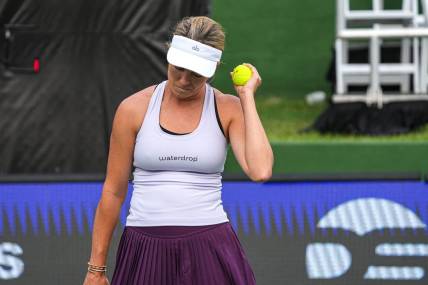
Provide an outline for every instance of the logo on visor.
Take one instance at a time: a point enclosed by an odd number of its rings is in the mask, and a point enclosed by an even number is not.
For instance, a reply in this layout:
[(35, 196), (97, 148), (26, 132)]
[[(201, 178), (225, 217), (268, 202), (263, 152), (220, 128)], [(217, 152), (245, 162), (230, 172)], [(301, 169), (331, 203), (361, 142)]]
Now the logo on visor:
[(199, 52), (200, 50), (198, 46), (194, 46), (193, 45), (192, 50)]

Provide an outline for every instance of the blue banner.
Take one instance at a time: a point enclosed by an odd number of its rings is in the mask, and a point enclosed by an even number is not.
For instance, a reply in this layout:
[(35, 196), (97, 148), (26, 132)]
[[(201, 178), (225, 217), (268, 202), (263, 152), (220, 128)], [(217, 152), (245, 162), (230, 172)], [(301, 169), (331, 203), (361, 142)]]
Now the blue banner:
[[(261, 184), (246, 182), (225, 182), (222, 195), (224, 207), (232, 224), (245, 248), (254, 270), (259, 284), (283, 284), (285, 279), (291, 284), (386, 284), (397, 281), (401, 284), (425, 284), (428, 280), (428, 184), (418, 181), (361, 181), (357, 182), (310, 182), (288, 183), (282, 182)], [(5, 183), (0, 185), (0, 280), (13, 284), (29, 284), (39, 282), (46, 284), (78, 284), (82, 282), (85, 271), (85, 264), (90, 253), (91, 235), (95, 211), (102, 192), (102, 183)], [(108, 263), (110, 268), (114, 266), (114, 255), (127, 215), (132, 189), (129, 184), (128, 194), (120, 216), (120, 224), (113, 236)]]
[[(324, 216), (327, 212), (348, 201), (371, 198), (375, 210), (381, 204), (381, 200), (396, 203), (418, 215), (421, 222), (428, 225), (428, 185), (422, 182), (319, 182), (297, 183), (272, 183), (260, 184), (244, 182), (225, 182), (223, 189), (223, 204), (235, 229), (239, 231), (239, 224), (243, 227), (243, 232), (248, 233), (250, 222), (254, 225), (256, 232), (260, 234), (262, 230), (268, 235), (275, 231), (278, 235), (296, 233), (305, 235), (305, 221), (308, 225), (310, 233), (314, 234), (317, 223), (317, 218)], [(102, 183), (49, 183), (19, 184), (0, 184), (0, 220), (7, 221), (7, 225), (12, 234), (16, 234), (17, 226), (14, 219), (19, 219), (19, 227), (23, 235), (30, 231), (36, 235), (41, 232), (60, 234), (64, 229), (67, 234), (73, 234), (73, 222), (78, 226), (74, 229), (82, 235), (86, 224), (91, 231), (96, 207), (101, 195)], [(130, 184), (126, 201), (122, 210), (120, 219), (122, 226), (125, 222), (132, 190)], [(0, 222), (0, 236), (3, 232), (5, 225)], [(54, 229), (50, 227), (49, 216), (53, 219)], [(358, 210), (368, 210), (372, 209), (367, 205)], [(369, 219), (375, 219), (375, 212)], [(65, 220), (61, 225), (61, 218)]]

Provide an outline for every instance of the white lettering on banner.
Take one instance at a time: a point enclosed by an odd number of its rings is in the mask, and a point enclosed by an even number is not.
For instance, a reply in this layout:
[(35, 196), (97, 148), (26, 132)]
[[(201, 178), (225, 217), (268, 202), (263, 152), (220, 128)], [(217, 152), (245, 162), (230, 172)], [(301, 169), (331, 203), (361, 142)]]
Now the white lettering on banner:
[[(351, 254), (344, 246), (340, 244), (328, 243), (313, 243), (309, 244), (306, 250), (306, 260), (307, 272), (310, 279), (330, 279), (338, 277), (344, 274), (350, 268), (352, 259)], [(339, 260), (342, 262), (337, 262)]]
[[(389, 200), (376, 198), (363, 198), (349, 201), (339, 205), (331, 210), (319, 220), (317, 227), (321, 229), (341, 229), (351, 231), (358, 236), (363, 236), (374, 230), (389, 229), (426, 229), (426, 226), (416, 214), (409, 209), (395, 202)], [(306, 269), (309, 279), (334, 279), (342, 276), (350, 269), (352, 262), (352, 257), (350, 252), (342, 244), (324, 243), (312, 243), (307, 246), (306, 255)], [(365, 274), (360, 278), (375, 280), (419, 280), (425, 277), (425, 273), (424, 268), (416, 266), (369, 266)], [(428, 256), (428, 244), (390, 243), (383, 243), (378, 245), (375, 250), (376, 254), (380, 256)]]
[(23, 273), (24, 269), (24, 263), (21, 259), (16, 256), (23, 255), (23, 250), (18, 244), (9, 242), (0, 243), (0, 280), (6, 280), (19, 278), (19, 276)]

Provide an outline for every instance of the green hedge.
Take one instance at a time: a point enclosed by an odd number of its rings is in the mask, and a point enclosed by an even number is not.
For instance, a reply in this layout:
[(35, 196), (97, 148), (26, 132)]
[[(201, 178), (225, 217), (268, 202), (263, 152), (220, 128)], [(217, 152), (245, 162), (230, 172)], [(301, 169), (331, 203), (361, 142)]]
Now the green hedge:
[(335, 1), (323, 1), (311, 0), (289, 1), (276, 0), (272, 1), (253, 0), (239, 1), (217, 1), (213, 0), (213, 18), (224, 26), (226, 33), (226, 48), (223, 58), (223, 65), (217, 74), (214, 82), (215, 86), (226, 92), (234, 92), (229, 78), (229, 73), (235, 65), (245, 62), (253, 63), (258, 69), (263, 79), (263, 85), (259, 93), (271, 95), (294, 97), (300, 97), (314, 90), (322, 90), (330, 92), (330, 88), (325, 76), (331, 60), (335, 29)]
[[(276, 175), (311, 174), (330, 175), (341, 174), (345, 176), (358, 173), (366, 175), (387, 174), (402, 174), (414, 173), (422, 177), (428, 174), (428, 165), (425, 159), (428, 155), (428, 144), (423, 142), (382, 142), (368, 143), (360, 142), (356, 143), (348, 142), (307, 143), (291, 142), (286, 142), (282, 143), (273, 143), (272, 145), (275, 156), (275, 163), (273, 171)], [(229, 150), (227, 162), (225, 168), (226, 174), (241, 173), (240, 167), (234, 158), (231, 150)]]

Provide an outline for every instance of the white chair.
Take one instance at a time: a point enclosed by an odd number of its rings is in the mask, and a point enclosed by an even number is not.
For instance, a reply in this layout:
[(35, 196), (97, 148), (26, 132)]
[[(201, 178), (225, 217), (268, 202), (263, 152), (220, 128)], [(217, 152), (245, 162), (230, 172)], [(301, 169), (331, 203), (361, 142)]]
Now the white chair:
[[(424, 38), (422, 39), (421, 48), (421, 66), (420, 73), (421, 77), (420, 81), (421, 87), (421, 93), (428, 93), (428, 38)], [(423, 16), (421, 17), (422, 21), (421, 26), (428, 27), (428, 0), (421, 0), (422, 12)]]
[[(410, 27), (416, 25), (416, 20), (418, 13), (418, 9), (417, 0), (402, 0), (402, 8), (399, 10), (385, 10), (383, 0), (372, 0), (372, 10), (350, 10), (350, 0), (337, 0), (336, 29), (338, 33), (345, 29), (357, 29), (363, 25), (373, 28), (375, 24), (379, 28), (397, 25), (404, 27)], [(382, 84), (399, 85), (401, 93), (408, 93), (410, 90), (410, 78), (413, 78), (414, 91), (418, 92), (420, 87), (419, 80), (420, 69), (419, 65), (418, 38), (410, 39), (406, 38), (401, 40), (401, 49), (400, 62), (392, 64), (381, 63), (378, 68), (379, 76), (379, 82)], [(350, 63), (349, 55), (349, 51), (353, 43), (343, 39), (337, 38), (335, 45), (336, 51), (336, 94), (343, 94), (348, 91), (349, 85), (369, 85), (371, 78), (371, 67), (370, 63), (360, 64)], [(378, 49), (386, 44), (381, 40), (375, 42), (379, 45)], [(366, 47), (373, 46), (367, 43)]]

